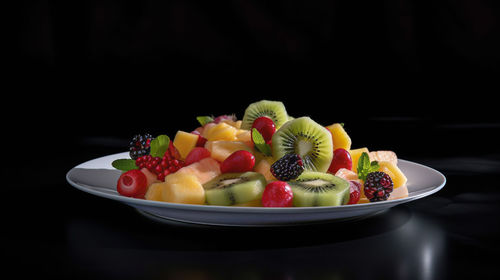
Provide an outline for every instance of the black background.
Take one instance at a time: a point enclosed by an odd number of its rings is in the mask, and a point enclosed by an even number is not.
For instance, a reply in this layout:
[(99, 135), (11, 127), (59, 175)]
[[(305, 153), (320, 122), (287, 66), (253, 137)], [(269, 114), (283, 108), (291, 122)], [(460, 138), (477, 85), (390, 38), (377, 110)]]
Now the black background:
[[(312, 1), (238, 1), (18, 1), (9, 10), (8, 39), (4, 44), (11, 49), (3, 54), (7, 71), (2, 114), (4, 133), (3, 140), (4, 215), (7, 225), (4, 253), (11, 269), (21, 274), (55, 278), (272, 279), (435, 279), (469, 277), (494, 278), (496, 249), (500, 240), (498, 176), (500, 169), (498, 89), (500, 54), (500, 22), (498, 2), (492, 1)], [(93, 158), (125, 150), (129, 137), (138, 132), (174, 135), (177, 130), (189, 131), (197, 127), (196, 115), (236, 114), (240, 119), (248, 103), (264, 99), (284, 101), (290, 116), (307, 115), (324, 125), (343, 121), (355, 147), (395, 150), (399, 157), (432, 166), (447, 175), (448, 183), (442, 191), (430, 197), (398, 207), (382, 215), (354, 223), (278, 229), (234, 229), (155, 224), (139, 215), (132, 208), (83, 193), (66, 184), (65, 174), (72, 166)]]

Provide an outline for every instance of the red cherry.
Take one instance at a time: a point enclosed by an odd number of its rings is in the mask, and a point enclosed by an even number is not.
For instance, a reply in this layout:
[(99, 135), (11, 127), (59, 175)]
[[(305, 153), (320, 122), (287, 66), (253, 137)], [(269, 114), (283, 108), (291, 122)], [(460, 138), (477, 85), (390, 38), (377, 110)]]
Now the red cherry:
[(196, 130), (195, 130), (190, 133), (198, 135), (198, 139), (196, 145), (196, 147), (204, 147), (204, 146), (207, 141), (207, 139), (201, 136), (200, 132)]
[(197, 162), (204, 158), (210, 157), (211, 154), (209, 150), (203, 147), (195, 147), (189, 152), (184, 161), (185, 165), (189, 165), (193, 163)]
[(124, 173), (119, 177), (117, 185), (117, 189), (118, 193), (124, 196), (131, 197), (139, 198), (143, 198), (147, 190), (148, 185), (147, 184), (147, 179), (146, 175), (139, 170), (135, 169), (128, 171)]
[(360, 199), (361, 183), (357, 181), (351, 180), (349, 181), (350, 187), (350, 198), (348, 204), (356, 204), (359, 200)]
[(268, 184), (265, 189), (262, 196), (262, 205), (265, 207), (293, 207), (293, 193), (291, 188), (287, 182), (281, 181), (275, 181)]
[(239, 150), (234, 152), (221, 163), (220, 167), (221, 173), (239, 172), (243, 172), (252, 171), (255, 164), (255, 156), (251, 153), (245, 150)]
[(328, 172), (334, 174), (341, 168), (345, 168), (349, 170), (352, 170), (352, 159), (350, 153), (346, 150), (342, 148), (339, 148), (334, 150), (333, 154), (333, 158), (331, 162), (331, 164), (328, 170)]
[[(272, 119), (268, 117), (263, 116), (256, 119), (255, 119), (252, 125), (252, 132), (255, 127), (263, 137), (267, 144), (271, 144), (272, 137), (273, 135), (276, 131), (276, 127)], [(253, 142), (253, 138), (252, 136), (252, 140)]]

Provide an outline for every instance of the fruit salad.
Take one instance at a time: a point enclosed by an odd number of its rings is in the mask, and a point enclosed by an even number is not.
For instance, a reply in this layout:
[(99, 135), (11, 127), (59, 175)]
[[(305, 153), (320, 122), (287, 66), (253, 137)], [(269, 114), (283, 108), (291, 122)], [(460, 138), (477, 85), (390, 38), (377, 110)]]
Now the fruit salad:
[(300, 207), (333, 206), (376, 202), (408, 197), (407, 178), (399, 167), (396, 153), (392, 151), (369, 151), (367, 147), (351, 148), (352, 142), (342, 122), (324, 126), (306, 116), (294, 118), (289, 115), (283, 103), (278, 101), (262, 100), (248, 105), (241, 120), (234, 115), (210, 116), (200, 116), (196, 118), (200, 125), (190, 132), (179, 130), (172, 139), (166, 135), (153, 136), (148, 134), (134, 136), (129, 143), (129, 157), (113, 161), (112, 166), (122, 171), (117, 183), (117, 191), (120, 195), (141, 199), (174, 203), (229, 206), (264, 207)]

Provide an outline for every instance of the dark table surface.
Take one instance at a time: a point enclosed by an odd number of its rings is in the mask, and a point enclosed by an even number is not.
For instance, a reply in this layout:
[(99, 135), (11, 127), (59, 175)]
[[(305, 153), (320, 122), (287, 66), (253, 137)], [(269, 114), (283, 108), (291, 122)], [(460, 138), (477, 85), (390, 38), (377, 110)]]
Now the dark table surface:
[[(378, 215), (360, 221), (274, 228), (242, 228), (199, 226), (174, 222), (163, 224), (148, 219), (129, 206), (79, 191), (66, 183), (65, 174), (73, 166), (96, 157), (123, 151), (129, 135), (135, 132), (124, 124), (89, 126), (97, 118), (107, 119), (97, 107), (95, 118), (73, 114), (74, 125), (65, 126), (66, 139), (56, 138), (62, 125), (42, 135), (44, 146), (49, 147), (55, 142), (61, 142), (57, 149), (39, 149), (37, 156), (14, 158), (1, 171), (11, 188), (4, 189), (6, 209), (3, 213), (5, 239), (2, 246), (10, 270), (22, 277), (40, 276), (50, 279), (344, 279), (493, 279), (497, 268), (500, 230), (500, 194), (498, 182), (500, 159), (496, 136), (500, 125), (495, 119), (451, 119), (440, 114), (434, 118), (415, 115), (386, 116), (382, 115), (348, 120), (346, 126), (355, 147), (368, 146), (372, 150), (393, 148), (401, 158), (425, 164), (442, 172), (447, 178), (447, 184), (441, 191), (428, 197), (398, 206)], [(197, 125), (190, 120), (180, 125), (186, 128)], [(165, 129), (168, 134), (174, 133), (177, 127)], [(391, 134), (375, 134), (379, 131), (391, 131)], [(329, 116), (317, 115), (320, 120)]]

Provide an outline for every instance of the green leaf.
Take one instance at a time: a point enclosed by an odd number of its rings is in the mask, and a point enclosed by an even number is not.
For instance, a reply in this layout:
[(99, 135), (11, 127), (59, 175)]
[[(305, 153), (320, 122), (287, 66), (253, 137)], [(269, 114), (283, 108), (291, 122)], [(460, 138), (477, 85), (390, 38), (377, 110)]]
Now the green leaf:
[(150, 155), (154, 157), (163, 157), (169, 146), (170, 140), (170, 138), (166, 135), (160, 135), (151, 141), (150, 146)]
[(135, 160), (131, 159), (117, 159), (112, 162), (112, 166), (117, 169), (123, 171), (127, 171), (135, 169), (139, 169), (137, 165), (136, 167)]
[(253, 128), (252, 131), (251, 136), (252, 134), (252, 139), (256, 148), (262, 153), (267, 156), (271, 156), (272, 154), (271, 147), (265, 141), (265, 140), (258, 130), (255, 128)]
[(357, 172), (358, 170), (358, 178), (365, 180), (367, 175), (372, 172), (379, 170), (379, 165), (377, 161), (370, 162), (369, 156), (367, 152), (363, 152), (360, 157), (358, 161)]
[(205, 126), (204, 125), (213, 121), (214, 121), (213, 117), (209, 116), (199, 116), (196, 118), (201, 125), (201, 126)]

